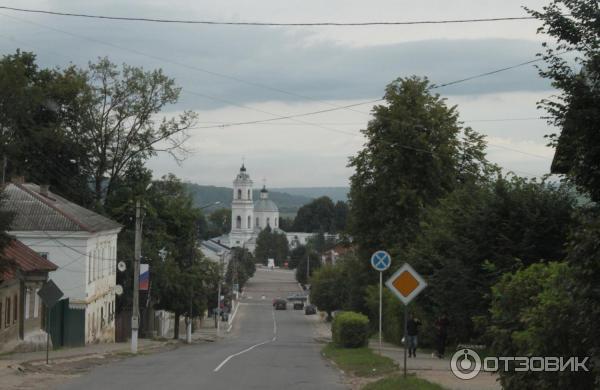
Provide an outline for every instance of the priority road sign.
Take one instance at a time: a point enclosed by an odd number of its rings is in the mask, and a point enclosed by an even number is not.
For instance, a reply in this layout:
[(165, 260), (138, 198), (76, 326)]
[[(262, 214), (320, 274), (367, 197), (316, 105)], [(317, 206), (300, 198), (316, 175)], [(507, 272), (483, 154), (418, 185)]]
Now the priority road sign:
[(407, 263), (406, 263), (399, 269), (386, 281), (385, 285), (406, 305), (416, 297), (427, 285), (424, 279)]
[(381, 250), (377, 250), (371, 257), (371, 264), (374, 269), (380, 272), (382, 272), (386, 270), (390, 267), (391, 263), (391, 257), (388, 252)]
[(56, 285), (52, 280), (47, 280), (37, 294), (41, 298), (43, 303), (49, 308), (53, 307), (62, 297), (63, 293)]

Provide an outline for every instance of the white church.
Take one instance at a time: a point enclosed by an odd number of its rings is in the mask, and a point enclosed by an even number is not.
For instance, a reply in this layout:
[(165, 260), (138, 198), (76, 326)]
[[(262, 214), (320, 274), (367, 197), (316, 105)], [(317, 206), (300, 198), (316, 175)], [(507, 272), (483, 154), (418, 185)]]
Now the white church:
[(256, 245), (256, 240), (261, 230), (269, 226), (271, 230), (286, 234), (290, 246), (304, 245), (315, 233), (291, 232), (285, 232), (279, 228), (280, 217), (278, 207), (269, 197), (269, 193), (264, 185), (261, 191), (259, 199), (253, 200), (253, 182), (243, 164), (233, 182), (233, 198), (231, 206), (231, 229), (230, 233), (201, 242), (201, 250), (208, 257), (214, 260), (218, 260), (223, 256), (228, 254), (230, 249), (234, 247), (243, 247), (254, 253)]

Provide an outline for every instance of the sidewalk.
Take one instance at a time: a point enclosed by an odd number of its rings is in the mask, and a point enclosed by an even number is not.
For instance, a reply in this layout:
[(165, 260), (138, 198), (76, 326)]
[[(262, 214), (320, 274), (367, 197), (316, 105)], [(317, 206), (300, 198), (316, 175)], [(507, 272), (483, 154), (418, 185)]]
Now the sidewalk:
[[(417, 358), (407, 358), (407, 371), (415, 374), (419, 377), (435, 383), (439, 384), (448, 389), (455, 390), (501, 390), (500, 384), (496, 381), (497, 375), (482, 372), (474, 378), (470, 380), (463, 380), (455, 377), (450, 368), (450, 358), (440, 359), (424, 352), (420, 353), (417, 351)], [(396, 361), (401, 370), (403, 369), (404, 357), (404, 348), (385, 342), (382, 342), (382, 355), (389, 357)], [(379, 351), (379, 345), (378, 341), (371, 340), (370, 347), (375, 351)]]
[[(482, 372), (476, 378), (469, 380), (462, 380), (454, 376), (450, 368), (450, 362), (449, 358), (441, 359), (434, 357), (427, 353), (417, 351), (417, 358), (407, 358), (407, 372), (416, 374), (419, 377), (442, 386), (449, 390), (501, 390), (500, 384), (496, 380), (498, 376)], [(315, 338), (317, 341), (326, 343), (331, 341), (331, 324), (326, 322), (324, 317), (324, 313), (319, 312), (316, 316), (306, 316), (314, 324)], [(382, 355), (389, 357), (395, 361), (402, 372), (404, 359), (404, 348), (385, 342), (382, 345)], [(376, 353), (379, 349), (379, 342), (371, 339), (370, 346)]]

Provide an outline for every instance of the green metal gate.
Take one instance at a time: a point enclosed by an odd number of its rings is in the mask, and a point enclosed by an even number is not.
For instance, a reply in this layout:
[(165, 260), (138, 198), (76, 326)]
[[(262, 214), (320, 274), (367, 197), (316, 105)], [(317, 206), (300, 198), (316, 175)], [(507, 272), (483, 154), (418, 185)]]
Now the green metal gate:
[(62, 299), (51, 309), (49, 321), (50, 330), (53, 346), (55, 348), (66, 346), (71, 347), (85, 345), (85, 309), (79, 309), (69, 308), (69, 299)]

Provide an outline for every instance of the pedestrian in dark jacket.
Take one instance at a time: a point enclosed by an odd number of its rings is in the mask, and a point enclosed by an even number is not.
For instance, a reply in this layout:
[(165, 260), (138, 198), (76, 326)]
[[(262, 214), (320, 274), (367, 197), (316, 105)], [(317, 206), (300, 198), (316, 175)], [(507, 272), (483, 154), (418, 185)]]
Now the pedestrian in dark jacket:
[(420, 325), (421, 327), (421, 322), (411, 314), (408, 320), (407, 320), (405, 340), (405, 347), (408, 348), (409, 357), (416, 357), (416, 352), (418, 341), (418, 329)]
[(436, 322), (437, 334), (437, 355), (440, 359), (444, 357), (445, 352), (445, 348), (449, 323), (449, 320), (445, 312)]

